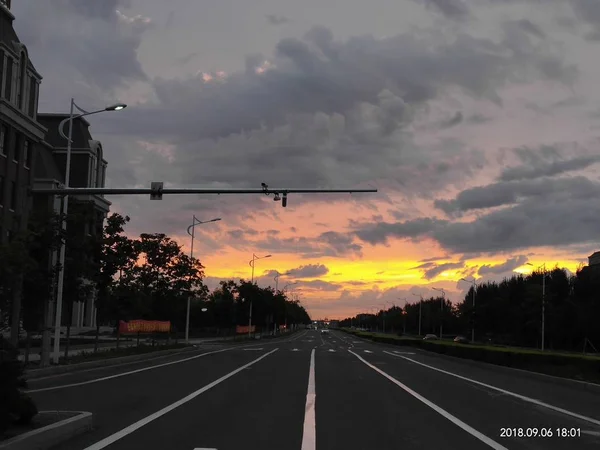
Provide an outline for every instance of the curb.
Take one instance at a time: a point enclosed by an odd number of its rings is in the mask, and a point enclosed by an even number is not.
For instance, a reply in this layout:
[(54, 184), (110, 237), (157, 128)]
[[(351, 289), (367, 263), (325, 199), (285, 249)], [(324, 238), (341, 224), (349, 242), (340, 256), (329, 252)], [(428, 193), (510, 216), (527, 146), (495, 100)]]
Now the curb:
[[(91, 412), (74, 412), (78, 415), (38, 429), (17, 436), (4, 442), (0, 443), (0, 450), (42, 450), (49, 449), (75, 436), (90, 430), (92, 427), (93, 416)], [(42, 411), (41, 413), (54, 412), (56, 411)]]
[(74, 364), (69, 364), (39, 369), (27, 370), (25, 374), (26, 378), (32, 380), (50, 375), (60, 374), (85, 369), (113, 366), (130, 362), (142, 361), (168, 355), (197, 350), (198, 349), (194, 346), (177, 349), (172, 349), (145, 353), (137, 355), (128, 355), (128, 356), (100, 359), (92, 361)]

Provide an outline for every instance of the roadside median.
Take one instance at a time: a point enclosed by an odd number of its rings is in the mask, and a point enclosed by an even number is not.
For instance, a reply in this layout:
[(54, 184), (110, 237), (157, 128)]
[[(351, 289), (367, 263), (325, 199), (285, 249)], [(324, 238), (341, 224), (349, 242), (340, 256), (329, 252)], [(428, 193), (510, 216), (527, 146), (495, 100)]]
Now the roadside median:
[(77, 355), (70, 359), (69, 362), (45, 368), (27, 369), (25, 373), (27, 379), (34, 379), (52, 375), (100, 367), (107, 367), (126, 363), (146, 360), (186, 352), (197, 350), (196, 346), (183, 344), (176, 344), (174, 345), (163, 345), (159, 346), (141, 345), (138, 347), (129, 347), (125, 348), (100, 351), (96, 353), (90, 352)]
[(600, 357), (594, 356), (552, 352), (547, 351), (543, 352), (534, 350), (489, 346), (490, 345), (465, 344), (446, 341), (424, 340), (415, 338), (357, 331), (348, 329), (341, 329), (346, 333), (376, 342), (388, 344), (413, 347), (440, 354), (502, 366), (525, 370), (565, 378), (596, 383), (600, 383)]

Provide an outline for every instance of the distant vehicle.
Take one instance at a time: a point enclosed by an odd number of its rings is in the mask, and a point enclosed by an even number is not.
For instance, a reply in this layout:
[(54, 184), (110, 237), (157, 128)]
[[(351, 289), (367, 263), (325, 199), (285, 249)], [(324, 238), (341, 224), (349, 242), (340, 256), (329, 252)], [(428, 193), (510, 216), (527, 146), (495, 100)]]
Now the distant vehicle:
[(434, 334), (426, 334), (423, 340), (435, 340), (439, 338)]
[(463, 336), (457, 336), (454, 338), (454, 342), (459, 343), (469, 343), (469, 340)]
[(324, 329), (321, 329), (321, 333), (328, 334), (329, 334), (330, 330), (326, 328), (322, 328)]

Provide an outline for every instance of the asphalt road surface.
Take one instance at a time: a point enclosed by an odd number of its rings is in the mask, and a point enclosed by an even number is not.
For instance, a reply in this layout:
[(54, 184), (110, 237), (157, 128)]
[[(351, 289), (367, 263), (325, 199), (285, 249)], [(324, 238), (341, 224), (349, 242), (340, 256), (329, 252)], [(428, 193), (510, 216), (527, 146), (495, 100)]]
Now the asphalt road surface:
[(312, 329), (281, 338), (240, 345), (222, 344), (200, 347), (194, 352), (71, 374), (65, 374), (30, 381), (29, 389), (40, 410), (91, 411), (94, 415), (94, 430), (59, 446), (64, 450), (199, 449), (235, 450), (239, 449), (328, 450), (467, 449), (600, 449), (600, 386), (566, 380), (431, 354), (423, 351), (363, 341), (339, 331), (323, 334)]

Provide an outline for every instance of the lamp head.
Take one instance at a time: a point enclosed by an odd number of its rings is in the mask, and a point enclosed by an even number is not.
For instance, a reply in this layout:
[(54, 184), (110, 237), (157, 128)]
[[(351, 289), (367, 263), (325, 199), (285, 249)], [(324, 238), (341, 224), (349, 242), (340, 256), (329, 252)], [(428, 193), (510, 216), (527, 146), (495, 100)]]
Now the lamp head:
[(106, 111), (118, 111), (123, 109), (127, 107), (127, 105), (123, 103), (118, 103), (113, 105), (112, 105), (105, 108)]

